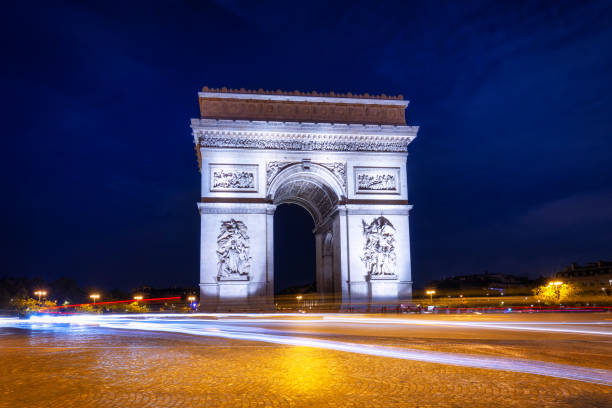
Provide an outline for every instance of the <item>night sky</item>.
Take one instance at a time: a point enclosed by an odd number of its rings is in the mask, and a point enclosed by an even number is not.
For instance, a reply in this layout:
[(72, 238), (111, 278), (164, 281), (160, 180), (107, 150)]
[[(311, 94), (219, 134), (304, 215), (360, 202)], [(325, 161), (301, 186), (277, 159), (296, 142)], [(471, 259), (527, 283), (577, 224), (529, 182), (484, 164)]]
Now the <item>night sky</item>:
[[(185, 2), (127, 2), (73, 3), (20, 1), (3, 8), (1, 81), (3, 90), (2, 235), (0, 276), (74, 277), (80, 284), (113, 287), (196, 285), (199, 279), (199, 228), (199, 176), (188, 120), (198, 116), (197, 92), (202, 86), (305, 91), (402, 94), (411, 102), (407, 110), (408, 124), (422, 126), (416, 140), (409, 146), (408, 173), (414, 281), (417, 287), (442, 276), (477, 273), (549, 274), (574, 261), (581, 263), (612, 258), (612, 13), (611, 2), (378, 2)], [(308, 283), (314, 277), (312, 222), (302, 209), (286, 207), (276, 217), (279, 286)]]

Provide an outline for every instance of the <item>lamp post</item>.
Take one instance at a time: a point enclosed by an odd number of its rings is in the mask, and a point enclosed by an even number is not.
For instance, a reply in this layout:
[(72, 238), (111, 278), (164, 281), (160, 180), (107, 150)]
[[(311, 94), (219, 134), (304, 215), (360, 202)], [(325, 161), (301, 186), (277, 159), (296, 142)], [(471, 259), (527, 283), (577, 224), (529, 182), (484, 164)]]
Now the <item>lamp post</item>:
[(430, 303), (433, 303), (433, 294), (437, 293), (436, 292), (435, 290), (428, 290), (427, 289), (426, 294), (430, 295)]
[(138, 305), (138, 301), (139, 301), (143, 299), (143, 296), (139, 295), (134, 296), (133, 298), (136, 302)]
[(300, 302), (302, 299), (303, 298), (302, 295), (297, 295), (299, 296), (296, 296), (298, 308), (300, 307)]
[(100, 298), (100, 295), (96, 293), (97, 294), (92, 294), (91, 293), (90, 298), (94, 300), (93, 301), (94, 306), (95, 306), (96, 300)]
[(195, 304), (197, 297), (193, 295), (191, 295), (187, 297), (188, 303), (189, 301), (189, 306), (192, 311), (195, 311), (196, 307), (196, 302)]
[(46, 296), (47, 292), (43, 290), (39, 290), (34, 292), (35, 295), (38, 296), (38, 300), (39, 302), (41, 301), (41, 297)]

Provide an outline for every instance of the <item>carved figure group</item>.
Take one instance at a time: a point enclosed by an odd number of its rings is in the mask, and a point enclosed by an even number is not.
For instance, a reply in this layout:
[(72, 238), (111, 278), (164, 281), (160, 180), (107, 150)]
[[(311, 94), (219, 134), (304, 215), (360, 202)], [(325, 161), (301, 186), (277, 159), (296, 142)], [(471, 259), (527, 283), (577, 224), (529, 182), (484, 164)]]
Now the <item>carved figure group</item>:
[(396, 181), (396, 176), (389, 174), (371, 174), (363, 173), (357, 175), (358, 183), (358, 190), (397, 190)]
[(218, 262), (218, 276), (221, 278), (241, 278), (249, 273), (251, 257), (249, 255), (249, 238), (247, 228), (243, 221), (230, 220), (222, 222), (220, 232), (217, 238), (218, 250), (217, 248)]
[(368, 275), (374, 275), (378, 276), (385, 275), (394, 275), (396, 262), (395, 243), (395, 239), (394, 235), (395, 229), (389, 220), (382, 216), (373, 220), (369, 225), (362, 220), (363, 233), (365, 237), (364, 253), (361, 259), (364, 263)]
[(254, 175), (252, 172), (240, 171), (235, 172), (233, 171), (225, 171), (220, 169), (213, 172), (213, 188), (240, 189), (250, 189), (255, 188), (254, 183)]

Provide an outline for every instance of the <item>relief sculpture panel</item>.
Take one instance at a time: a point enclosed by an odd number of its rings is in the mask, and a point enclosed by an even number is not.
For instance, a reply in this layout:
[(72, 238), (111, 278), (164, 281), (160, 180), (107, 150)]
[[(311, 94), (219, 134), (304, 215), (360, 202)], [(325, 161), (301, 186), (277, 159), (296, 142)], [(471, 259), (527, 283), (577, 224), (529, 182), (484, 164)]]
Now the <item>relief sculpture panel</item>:
[(210, 192), (257, 192), (257, 165), (216, 165), (210, 164)]
[(397, 275), (395, 274), (396, 264), (395, 228), (387, 218), (380, 216), (368, 224), (362, 219), (362, 229), (365, 240), (361, 259), (364, 263), (368, 279), (372, 280), (381, 279), (397, 279)]
[(220, 233), (217, 238), (218, 273), (217, 277), (219, 281), (245, 280), (249, 280), (249, 274), (251, 258), (249, 255), (250, 249), (250, 239), (247, 228), (244, 222), (231, 219), (221, 223)]
[(399, 177), (399, 168), (379, 168), (357, 167), (355, 169), (355, 192), (358, 194), (400, 194)]

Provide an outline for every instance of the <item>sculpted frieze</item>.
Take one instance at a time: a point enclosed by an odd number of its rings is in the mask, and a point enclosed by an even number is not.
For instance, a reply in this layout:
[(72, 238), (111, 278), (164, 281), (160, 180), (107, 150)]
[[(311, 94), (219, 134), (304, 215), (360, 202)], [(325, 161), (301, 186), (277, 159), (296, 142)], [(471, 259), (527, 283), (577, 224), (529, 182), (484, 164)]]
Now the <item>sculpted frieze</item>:
[(235, 148), (258, 149), (316, 151), (341, 151), (402, 152), (406, 151), (409, 140), (394, 141), (386, 138), (377, 140), (363, 141), (359, 141), (325, 140), (304, 140), (289, 138), (285, 139), (281, 138), (269, 138), (261, 137), (259, 140), (252, 137), (210, 137), (202, 136), (199, 141), (200, 147), (217, 148)]

